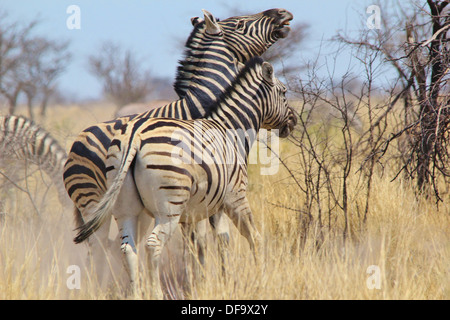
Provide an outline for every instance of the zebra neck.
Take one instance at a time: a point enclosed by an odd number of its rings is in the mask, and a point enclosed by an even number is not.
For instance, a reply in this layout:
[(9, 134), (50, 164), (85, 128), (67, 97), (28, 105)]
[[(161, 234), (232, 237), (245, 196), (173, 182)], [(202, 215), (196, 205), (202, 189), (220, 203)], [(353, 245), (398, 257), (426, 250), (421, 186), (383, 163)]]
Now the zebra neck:
[(196, 88), (203, 88), (208, 93), (205, 98), (209, 98), (213, 103), (221, 95), (237, 76), (238, 70), (237, 63), (234, 55), (228, 48), (223, 39), (209, 36), (203, 31), (204, 25), (196, 26), (190, 37), (186, 42), (184, 56), (183, 60), (180, 59), (175, 82), (173, 86), (180, 98), (184, 98), (189, 92)]
[(246, 160), (252, 146), (255, 141), (262, 122), (262, 110), (260, 106), (262, 106), (263, 97), (260, 92), (251, 86), (247, 87), (248, 90), (245, 95), (241, 84), (236, 84), (231, 91), (227, 94), (227, 98), (222, 100), (218, 105), (217, 109), (213, 112), (209, 118), (219, 121), (226, 131), (228, 139), (236, 143), (236, 149), (242, 158)]

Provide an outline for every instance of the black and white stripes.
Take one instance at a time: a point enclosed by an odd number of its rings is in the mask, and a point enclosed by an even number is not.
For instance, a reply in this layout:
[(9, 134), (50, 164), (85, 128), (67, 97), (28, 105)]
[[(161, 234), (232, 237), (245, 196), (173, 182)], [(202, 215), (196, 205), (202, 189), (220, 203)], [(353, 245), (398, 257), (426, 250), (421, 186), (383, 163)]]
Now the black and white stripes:
[(51, 134), (29, 119), (22, 116), (7, 115), (0, 117), (0, 149), (1, 157), (9, 159), (25, 160), (36, 165), (49, 176), (57, 189), (60, 201), (64, 205), (68, 204), (68, 198), (65, 192), (61, 175), (63, 171), (64, 165), (67, 159), (67, 155), (65, 151)]

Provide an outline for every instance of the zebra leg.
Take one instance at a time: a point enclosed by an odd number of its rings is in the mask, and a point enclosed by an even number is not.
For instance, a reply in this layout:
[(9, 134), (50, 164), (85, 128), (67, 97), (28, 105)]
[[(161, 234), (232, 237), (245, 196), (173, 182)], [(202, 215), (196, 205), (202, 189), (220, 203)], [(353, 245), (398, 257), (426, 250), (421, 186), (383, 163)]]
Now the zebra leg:
[[(155, 226), (151, 234), (147, 239), (146, 247), (148, 255), (150, 282), (154, 297), (157, 299), (164, 299), (159, 276), (159, 266), (161, 258), (161, 254), (165, 244), (176, 230), (179, 220), (180, 214), (173, 214), (160, 217), (155, 217), (156, 219)], [(174, 212), (172, 210), (168, 212)]]
[(120, 249), (122, 252), (125, 266), (130, 278), (130, 286), (131, 294), (134, 295), (137, 293), (138, 277), (138, 268), (137, 245), (138, 239), (137, 235), (138, 219), (144, 208), (136, 188), (132, 174), (128, 173), (124, 181), (113, 211), (114, 218), (116, 219), (118, 226), (119, 233), (121, 237), (121, 245)]
[(203, 267), (205, 263), (206, 247), (207, 225), (207, 220), (201, 220), (201, 221), (197, 223), (195, 227), (195, 231), (192, 233), (192, 237), (191, 239), (194, 245), (195, 246), (193, 247), (197, 249), (198, 256), (198, 260)]
[(130, 280), (130, 288), (132, 295), (136, 294), (137, 290), (138, 276), (138, 260), (136, 246), (137, 216), (133, 216), (131, 217), (124, 217), (117, 219), (119, 230), (121, 234), (121, 240), (122, 240), (120, 248), (123, 254), (124, 260), (124, 264), (128, 273)]
[(253, 216), (249, 205), (247, 197), (240, 197), (238, 201), (227, 204), (226, 208), (226, 212), (235, 225), (239, 231), (247, 240), (254, 255), (256, 262), (259, 256), (258, 254), (261, 247), (262, 241), (261, 237), (259, 233), (254, 224)]
[(217, 238), (217, 244), (220, 257), (221, 266), (222, 270), (222, 275), (225, 276), (225, 271), (226, 261), (228, 254), (229, 242), (230, 236), (229, 225), (227, 220), (224, 214), (223, 207), (214, 215), (209, 218), (210, 223), (214, 230)]
[(109, 267), (108, 258), (109, 246), (109, 242), (110, 220), (108, 222), (102, 225), (93, 235), (89, 237), (88, 242), (88, 249), (89, 261), (97, 277), (97, 280), (102, 287), (106, 284), (111, 271), (108, 267)]
[[(202, 275), (201, 266), (205, 265), (206, 246), (207, 226), (207, 220), (205, 219), (194, 225), (189, 223), (182, 223), (181, 228), (183, 235), (183, 251), (185, 268), (184, 266), (185, 275), (184, 273), (185, 280), (183, 283), (183, 288), (185, 293), (189, 293), (191, 288), (192, 281)], [(197, 252), (197, 257), (194, 253)]]

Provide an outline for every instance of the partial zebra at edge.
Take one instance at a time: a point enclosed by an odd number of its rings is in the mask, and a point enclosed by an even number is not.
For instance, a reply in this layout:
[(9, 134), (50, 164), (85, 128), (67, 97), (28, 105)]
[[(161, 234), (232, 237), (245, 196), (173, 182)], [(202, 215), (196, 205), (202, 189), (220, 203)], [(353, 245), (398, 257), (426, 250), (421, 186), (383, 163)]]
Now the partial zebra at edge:
[(64, 187), (63, 178), (64, 165), (67, 159), (67, 154), (56, 139), (48, 132), (33, 121), (23, 116), (8, 115), (4, 116), (0, 116), (0, 151), (1, 155), (0, 159), (11, 159), (28, 161), (36, 165), (44, 172), (48, 175), (57, 190), (60, 203), (65, 206), (70, 206), (71, 202)]

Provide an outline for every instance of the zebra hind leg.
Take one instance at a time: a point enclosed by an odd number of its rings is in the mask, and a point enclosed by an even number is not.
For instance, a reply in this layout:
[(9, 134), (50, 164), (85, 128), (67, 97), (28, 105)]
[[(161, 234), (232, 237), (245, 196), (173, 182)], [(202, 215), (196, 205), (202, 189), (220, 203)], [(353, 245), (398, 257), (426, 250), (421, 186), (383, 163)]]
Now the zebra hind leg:
[(203, 276), (203, 269), (205, 265), (205, 261), (207, 245), (206, 236), (207, 238), (207, 221), (206, 219), (199, 222), (194, 225), (189, 223), (182, 223), (183, 242), (184, 266), (184, 275), (183, 287), (184, 293), (189, 295), (191, 291), (192, 283), (196, 280)]
[(103, 288), (111, 281), (109, 281), (112, 276), (112, 270), (110, 269), (109, 252), (109, 237), (110, 225), (109, 221), (104, 224), (92, 235), (88, 239), (88, 265), (90, 265), (92, 270), (93, 271), (100, 286)]
[(228, 205), (226, 211), (225, 211), (239, 231), (247, 240), (249, 244), (250, 248), (254, 254), (255, 262), (260, 262), (260, 250), (262, 246), (262, 239), (260, 234), (256, 228), (254, 222), (253, 217), (248, 201), (246, 197), (242, 197), (239, 201), (234, 202), (230, 205)]
[(137, 220), (137, 216), (132, 216), (130, 217), (122, 217), (117, 220), (119, 231), (121, 235), (121, 244), (120, 249), (123, 254), (123, 261), (126, 269), (129, 276), (129, 291), (132, 296), (136, 296), (138, 293), (139, 276), (138, 269), (138, 259), (136, 247)]
[(226, 217), (222, 208), (214, 215), (209, 218), (210, 223), (214, 230), (214, 233), (216, 237), (218, 250), (220, 257), (220, 261), (222, 272), (222, 276), (225, 277), (226, 275), (226, 267), (227, 263), (228, 253), (230, 238), (230, 231), (228, 221)]
[(129, 276), (129, 293), (137, 299), (138, 295), (139, 280), (137, 246), (138, 240), (137, 234), (139, 217), (143, 214), (144, 207), (141, 201), (132, 176), (129, 172), (124, 181), (113, 211), (114, 218), (116, 219), (117, 225), (121, 239), (121, 244), (120, 249), (122, 253), (124, 264)]

